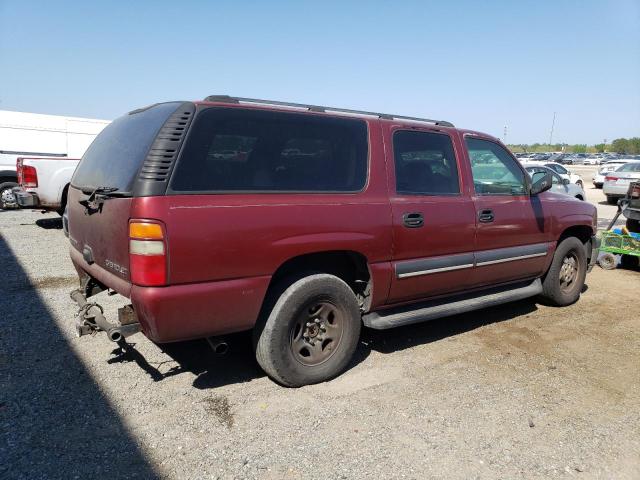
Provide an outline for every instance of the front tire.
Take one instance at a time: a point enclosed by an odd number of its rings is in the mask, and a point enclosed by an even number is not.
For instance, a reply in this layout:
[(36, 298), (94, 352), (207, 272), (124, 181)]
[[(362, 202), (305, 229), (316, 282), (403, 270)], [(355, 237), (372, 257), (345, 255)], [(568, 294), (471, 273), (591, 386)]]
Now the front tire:
[(291, 283), (279, 296), (259, 335), (256, 346), (256, 359), (264, 371), (275, 381), (285, 386), (296, 387), (326, 381), (340, 374), (348, 365), (356, 349), (361, 329), (361, 317), (358, 303), (355, 294), (345, 282), (337, 277), (327, 274), (311, 274)]
[(0, 184), (0, 209), (4, 209), (17, 208), (17, 203), (16, 198), (12, 191), (14, 187), (18, 186), (18, 184), (13, 182), (5, 182)]
[(568, 237), (561, 242), (556, 249), (551, 265), (544, 278), (543, 283), (543, 291), (541, 295), (542, 299), (547, 303), (554, 306), (566, 306), (576, 302), (580, 296), (583, 288), (587, 270), (587, 259), (585, 249), (583, 243), (578, 239), (574, 237)]

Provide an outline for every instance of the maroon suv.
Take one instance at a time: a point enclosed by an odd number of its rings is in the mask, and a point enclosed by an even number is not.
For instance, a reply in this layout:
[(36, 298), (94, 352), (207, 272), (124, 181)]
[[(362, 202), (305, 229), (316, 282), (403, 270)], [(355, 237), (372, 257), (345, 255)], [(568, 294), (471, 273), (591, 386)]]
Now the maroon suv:
[[(275, 380), (290, 387), (328, 380), (345, 369), (355, 351), (362, 324), (373, 329), (386, 329), (538, 295), (552, 305), (565, 306), (579, 299), (587, 271), (595, 260), (596, 211), (593, 205), (548, 190), (552, 180), (546, 176), (533, 184), (524, 169), (498, 139), (475, 131), (456, 129), (448, 122), (306, 105), (217, 96), (198, 102), (170, 102), (135, 110), (115, 120), (94, 140), (75, 172), (68, 196), (68, 230), (71, 258), (80, 277), (82, 287), (71, 295), (83, 307), (76, 323), (79, 335), (102, 329), (117, 342), (138, 331), (158, 343), (219, 336), (253, 328), (258, 363)], [(131, 305), (119, 310), (117, 323), (85, 299), (108, 288), (131, 300)]]

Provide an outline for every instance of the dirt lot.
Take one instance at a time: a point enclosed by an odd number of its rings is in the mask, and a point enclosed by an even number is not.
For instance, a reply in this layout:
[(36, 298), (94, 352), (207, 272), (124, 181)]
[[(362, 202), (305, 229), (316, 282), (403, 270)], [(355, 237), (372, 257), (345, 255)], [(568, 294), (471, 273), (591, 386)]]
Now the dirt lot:
[[(0, 211), (0, 263), (4, 277), (0, 290), (0, 478), (235, 478), (286, 479), (437, 478), (448, 479), (491, 478), (640, 478), (640, 272), (594, 270), (587, 278), (588, 287), (578, 304), (563, 309), (549, 308), (528, 301), (386, 332), (365, 331), (357, 356), (347, 373), (330, 383), (296, 389), (280, 388), (261, 373), (252, 358), (247, 335), (233, 336), (231, 353), (224, 357), (214, 356), (203, 341), (158, 347), (139, 335), (132, 337), (136, 349), (121, 353), (102, 335), (77, 339), (72, 331), (75, 308), (67, 294), (77, 282), (67, 254), (67, 244), (55, 215)], [(112, 313), (121, 300), (101, 294), (98, 300)], [(599, 192), (590, 189), (588, 198), (600, 201)], [(599, 205), (608, 219), (614, 209)]]

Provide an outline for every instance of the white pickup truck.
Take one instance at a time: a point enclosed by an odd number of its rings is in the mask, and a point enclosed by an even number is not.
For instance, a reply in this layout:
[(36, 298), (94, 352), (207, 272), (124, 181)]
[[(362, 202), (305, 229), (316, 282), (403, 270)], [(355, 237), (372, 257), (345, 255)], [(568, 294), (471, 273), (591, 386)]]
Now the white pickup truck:
[(57, 211), (61, 216), (65, 208), (68, 188), (71, 178), (80, 160), (76, 159), (51, 157), (47, 158), (39, 157), (18, 157), (16, 167), (19, 186), (13, 189), (17, 204), (22, 208), (26, 208)]

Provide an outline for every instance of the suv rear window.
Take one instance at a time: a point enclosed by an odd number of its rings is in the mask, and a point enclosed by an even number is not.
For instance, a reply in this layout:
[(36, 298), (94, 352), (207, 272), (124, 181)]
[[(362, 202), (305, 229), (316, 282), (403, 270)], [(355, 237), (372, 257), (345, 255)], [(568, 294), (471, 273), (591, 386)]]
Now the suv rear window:
[(93, 190), (99, 187), (116, 187), (120, 193), (130, 193), (139, 170), (158, 132), (168, 118), (181, 104), (179, 101), (157, 105), (119, 117), (106, 127), (89, 146), (77, 168), (72, 179), (72, 185), (85, 191)]
[(288, 191), (323, 192), (354, 192), (362, 190), (366, 184), (368, 151), (367, 126), (363, 120), (272, 111), (220, 108), (210, 108), (201, 112), (196, 118), (172, 178), (171, 191), (187, 193), (249, 191), (278, 192)]

